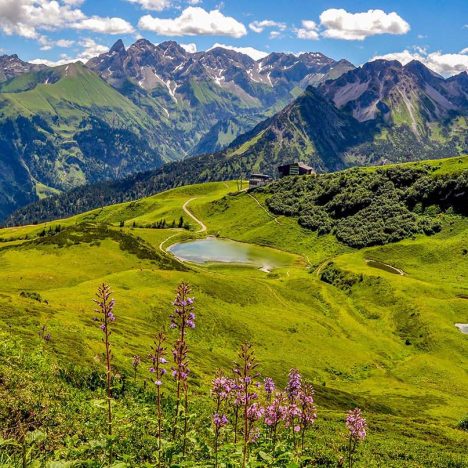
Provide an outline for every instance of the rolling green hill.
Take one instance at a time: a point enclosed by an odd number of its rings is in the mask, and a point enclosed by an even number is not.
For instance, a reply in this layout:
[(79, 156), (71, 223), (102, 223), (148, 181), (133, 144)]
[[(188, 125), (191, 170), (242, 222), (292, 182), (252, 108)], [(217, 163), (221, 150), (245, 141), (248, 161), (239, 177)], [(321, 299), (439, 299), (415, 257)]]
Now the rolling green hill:
[[(150, 441), (131, 424), (153, 412), (151, 389), (145, 389), (146, 363), (132, 382), (132, 355), (146, 356), (156, 331), (168, 321), (174, 290), (181, 279), (192, 283), (196, 300), (197, 328), (190, 333), (193, 390), (201, 398), (197, 419), (198, 434), (190, 445), (194, 465), (207, 463), (196, 437), (210, 437), (202, 398), (217, 367), (230, 368), (240, 342), (248, 340), (254, 344), (263, 375), (270, 375), (282, 385), (289, 369), (296, 365), (315, 386), (319, 417), (313, 437), (315, 464), (337, 465), (340, 449), (336, 444), (344, 411), (357, 405), (364, 409), (369, 423), (369, 436), (361, 450), (359, 466), (465, 466), (467, 434), (456, 426), (466, 414), (468, 341), (454, 323), (468, 323), (467, 272), (468, 221), (465, 213), (447, 206), (426, 210), (426, 215), (440, 223), (440, 231), (430, 236), (416, 232), (409, 238), (389, 244), (356, 249), (338, 241), (334, 234), (316, 232), (299, 225), (296, 214), (276, 215), (267, 209), (269, 199), (290, 189), (285, 179), (262, 191), (237, 192), (237, 183), (211, 183), (182, 187), (140, 200), (99, 209), (78, 216), (41, 225), (0, 229), (0, 324), (3, 339), (0, 375), (9, 395), (0, 402), (0, 415), (6, 428), (11, 420), (8, 404), (22, 397), (24, 414), (37, 407), (35, 427), (48, 433), (46, 452), (34, 447), (35, 457), (52, 460), (91, 459), (101, 456), (96, 439), (103, 388), (92, 383), (102, 369), (100, 334), (94, 323), (91, 299), (99, 282), (110, 282), (117, 300), (113, 338), (114, 365), (121, 375), (127, 375), (128, 389), (115, 403), (121, 443), (115, 456), (133, 466), (143, 466), (142, 451)], [(203, 237), (200, 226), (184, 208), (207, 226), (207, 233), (255, 245), (264, 255), (282, 255), (282, 266), (267, 273), (251, 266), (215, 263), (200, 265), (178, 262), (165, 249), (174, 242)], [(405, 176), (415, 171), (420, 178), (444, 176), (455, 180), (468, 166), (464, 157), (386, 169)], [(163, 219), (176, 222), (183, 216), (190, 229), (156, 229), (151, 227)], [(359, 169), (361, 178), (382, 177), (380, 168)], [(357, 177), (354, 170), (341, 173), (343, 191)], [(37, 333), (44, 324), (52, 338), (45, 343)], [(301, 184), (314, 178), (290, 179), (308, 197)], [(20, 388), (21, 372), (26, 367), (30, 379)], [(44, 407), (45, 400), (54, 411), (49, 414)]]

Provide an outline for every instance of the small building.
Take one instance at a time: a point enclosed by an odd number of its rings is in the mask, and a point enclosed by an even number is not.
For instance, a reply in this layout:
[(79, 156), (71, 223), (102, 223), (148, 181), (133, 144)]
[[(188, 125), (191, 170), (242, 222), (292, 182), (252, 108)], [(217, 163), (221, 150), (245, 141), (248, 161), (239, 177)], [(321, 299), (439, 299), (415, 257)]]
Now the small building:
[(263, 186), (269, 183), (272, 179), (273, 178), (268, 175), (262, 174), (251, 174), (250, 178), (249, 179), (249, 189), (255, 188), (258, 187)]
[(307, 165), (302, 162), (294, 162), (277, 167), (281, 178), (282, 177), (296, 175), (311, 175), (316, 173), (314, 169)]

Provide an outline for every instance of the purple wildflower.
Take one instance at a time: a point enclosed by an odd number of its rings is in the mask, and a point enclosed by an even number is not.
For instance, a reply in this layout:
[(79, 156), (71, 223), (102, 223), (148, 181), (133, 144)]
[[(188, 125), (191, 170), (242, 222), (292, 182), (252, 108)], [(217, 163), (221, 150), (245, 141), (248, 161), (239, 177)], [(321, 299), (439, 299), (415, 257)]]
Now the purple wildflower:
[[(251, 435), (255, 420), (249, 418), (249, 409), (251, 408), (252, 402), (258, 398), (257, 392), (252, 391), (251, 387), (255, 387), (255, 379), (257, 379), (259, 374), (256, 370), (258, 364), (251, 344), (245, 342), (241, 347), (239, 354), (240, 362), (236, 364), (234, 369), (240, 388), (236, 397), (243, 409), (243, 437), (244, 441), (243, 448), (243, 467), (247, 462), (248, 446), (251, 441)], [(236, 420), (235, 433), (235, 441), (237, 434), (237, 422)]]
[(160, 457), (163, 420), (161, 404), (161, 394), (162, 378), (166, 373), (166, 369), (161, 365), (167, 362), (165, 358), (166, 350), (165, 343), (167, 338), (164, 332), (160, 332), (156, 337), (152, 351), (149, 357), (151, 361), (152, 365), (149, 369), (149, 371), (154, 379), (154, 384), (156, 387), (156, 404), (158, 423), (158, 434), (157, 432), (159, 456)]
[(276, 387), (274, 382), (272, 378), (268, 377), (267, 376), (264, 380), (264, 388), (267, 395), (267, 397), (269, 401), (271, 400), (271, 396), (274, 391)]
[(265, 409), (265, 424), (271, 427), (275, 427), (283, 420), (285, 420), (287, 412), (286, 399), (285, 395), (282, 393), (277, 393), (271, 404), (268, 405)]
[(152, 351), (148, 356), (151, 361), (151, 367), (149, 368), (149, 372), (154, 375), (155, 380), (155, 384), (159, 386), (162, 385), (162, 376), (166, 374), (166, 369), (161, 365), (167, 362), (165, 358), (166, 349), (164, 346), (166, 339), (166, 335), (161, 331), (156, 337)]
[(260, 420), (263, 417), (265, 409), (257, 403), (253, 403), (248, 409), (247, 412), (247, 416), (250, 421), (253, 422)]
[[(108, 284), (103, 283), (98, 289), (96, 296), (97, 298), (93, 300), (97, 306), (95, 312), (99, 314), (98, 321), (101, 323), (100, 328), (104, 335), (103, 339), (105, 346), (106, 372), (107, 406), (107, 415), (108, 435), (112, 435), (112, 404), (111, 406), (112, 394), (111, 386), (112, 380), (112, 371), (111, 362), (112, 358), (110, 338), (111, 331), (110, 328), (110, 324), (115, 321), (115, 317), (113, 313), (115, 302), (111, 296), (112, 291)], [(109, 457), (109, 462), (111, 462), (111, 451)]]
[(226, 415), (222, 414), (215, 413), (213, 416), (213, 422), (215, 426), (216, 429), (219, 429), (227, 425), (228, 423), (228, 419)]
[(195, 328), (194, 298), (188, 296), (191, 292), (191, 287), (186, 283), (182, 282), (177, 288), (176, 297), (173, 303), (174, 307), (174, 311), (170, 316), (171, 321), (170, 326), (171, 328), (180, 330), (182, 335), (184, 334), (186, 328)]
[(346, 422), (346, 426), (349, 432), (348, 455), (348, 464), (350, 468), (352, 468), (353, 464), (353, 455), (355, 452), (360, 441), (362, 441), (366, 438), (366, 434), (367, 424), (365, 419), (362, 415), (361, 411), (358, 407), (353, 410), (351, 410), (347, 413)]
[(232, 380), (223, 375), (219, 371), (215, 378), (212, 382), (212, 388), (211, 393), (217, 400), (221, 401), (225, 400), (229, 397), (232, 390)]
[(366, 439), (366, 432), (367, 426), (366, 419), (362, 415), (361, 411), (358, 407), (353, 410), (351, 410), (347, 413), (346, 422), (346, 426), (348, 429), (351, 437), (357, 441)]
[(302, 377), (297, 369), (294, 368), (290, 370), (288, 378), (288, 383), (286, 389), (290, 401), (292, 401), (298, 396), (301, 389), (302, 383)]
[(188, 354), (189, 356), (189, 349), (186, 342), (186, 331), (190, 328), (195, 328), (194, 298), (190, 296), (192, 290), (188, 283), (182, 282), (177, 288), (176, 293), (176, 297), (173, 303), (174, 307), (174, 311), (170, 316), (170, 328), (179, 330), (179, 336), (174, 346), (172, 353), (173, 353), (174, 365), (171, 369), (174, 377), (177, 383), (176, 396), (176, 406), (173, 437), (175, 439), (178, 424), (179, 410), (182, 394), (184, 398), (184, 427), (183, 448), (182, 453), (185, 454), (185, 445), (187, 429), (188, 413), (188, 377), (190, 372)]

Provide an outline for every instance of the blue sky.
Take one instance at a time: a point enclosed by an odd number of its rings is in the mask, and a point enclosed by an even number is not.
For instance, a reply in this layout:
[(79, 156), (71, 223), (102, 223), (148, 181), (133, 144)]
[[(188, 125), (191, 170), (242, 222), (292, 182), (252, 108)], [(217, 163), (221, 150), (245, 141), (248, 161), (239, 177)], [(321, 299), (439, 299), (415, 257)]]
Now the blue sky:
[(127, 46), (142, 36), (155, 43), (170, 39), (186, 44), (190, 50), (205, 50), (216, 44), (242, 48), (255, 57), (273, 51), (297, 52), (308, 51), (319, 51), (335, 59), (345, 58), (358, 65), (375, 57), (396, 58), (405, 63), (415, 57), (436, 71), (448, 76), (468, 69), (468, 0), (408, 0), (380, 1), (376, 0), (332, 1), (309, 0), (56, 0), (0, 0), (0, 53), (16, 53), (25, 60), (61, 63), (78, 59), (83, 61), (106, 50), (120, 37)]

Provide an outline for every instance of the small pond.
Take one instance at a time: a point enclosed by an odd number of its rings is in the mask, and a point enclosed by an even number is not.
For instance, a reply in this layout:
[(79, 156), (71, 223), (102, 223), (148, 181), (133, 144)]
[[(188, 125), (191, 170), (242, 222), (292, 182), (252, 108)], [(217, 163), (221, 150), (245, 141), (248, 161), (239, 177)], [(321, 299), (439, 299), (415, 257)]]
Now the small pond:
[(383, 270), (393, 274), (404, 275), (403, 271), (397, 268), (385, 263), (378, 261), (369, 259), (365, 261), (369, 266)]
[(227, 239), (221, 239), (213, 237), (174, 244), (167, 249), (180, 260), (201, 264), (212, 262), (243, 264), (249, 264), (258, 267), (265, 271), (269, 271), (274, 268), (285, 266), (291, 263), (291, 255), (271, 249), (249, 244), (234, 241)]

